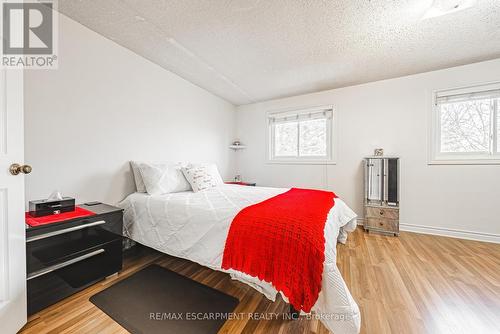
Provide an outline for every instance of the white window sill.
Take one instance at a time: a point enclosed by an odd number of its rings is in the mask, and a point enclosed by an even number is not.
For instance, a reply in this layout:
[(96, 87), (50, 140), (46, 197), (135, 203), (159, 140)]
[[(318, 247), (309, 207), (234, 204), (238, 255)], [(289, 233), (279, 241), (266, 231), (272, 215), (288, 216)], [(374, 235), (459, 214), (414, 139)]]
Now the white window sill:
[(267, 159), (266, 164), (273, 164), (292, 165), (337, 165), (336, 161), (330, 160), (268, 160)]
[(428, 162), (428, 165), (500, 165), (500, 159), (497, 158), (493, 159), (474, 159), (468, 158), (470, 159), (435, 159)]

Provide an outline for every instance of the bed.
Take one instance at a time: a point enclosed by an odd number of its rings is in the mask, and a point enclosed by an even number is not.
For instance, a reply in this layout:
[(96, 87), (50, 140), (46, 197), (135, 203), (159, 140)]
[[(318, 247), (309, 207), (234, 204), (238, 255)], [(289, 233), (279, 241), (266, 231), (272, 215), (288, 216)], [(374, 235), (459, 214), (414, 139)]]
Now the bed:
[[(119, 204), (124, 210), (124, 232), (126, 236), (139, 243), (167, 254), (192, 261), (215, 270), (227, 272), (232, 278), (251, 286), (273, 301), (279, 292), (269, 283), (235, 270), (225, 270), (221, 268), (225, 242), (232, 220), (241, 209), (288, 191), (288, 188), (253, 187), (227, 184), (221, 184), (216, 187), (200, 192), (187, 191), (153, 196), (143, 193), (133, 193)], [(336, 265), (336, 247), (337, 241), (345, 243), (348, 233), (356, 229), (356, 215), (341, 199), (337, 198), (334, 206), (329, 212), (324, 232), (326, 242), (321, 293), (312, 309), (327, 328), (336, 334), (347, 333), (359, 333), (360, 325), (360, 314), (358, 306), (352, 297)], [(286, 296), (282, 297), (287, 301)]]

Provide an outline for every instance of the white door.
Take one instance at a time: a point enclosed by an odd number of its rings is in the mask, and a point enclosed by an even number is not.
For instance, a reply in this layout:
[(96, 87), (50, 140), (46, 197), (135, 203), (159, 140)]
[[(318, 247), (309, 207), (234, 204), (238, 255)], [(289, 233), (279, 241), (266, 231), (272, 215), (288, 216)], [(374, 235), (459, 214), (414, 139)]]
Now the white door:
[(24, 160), (23, 85), (23, 75), (21, 70), (7, 69), (0, 69), (0, 327), (2, 333), (16, 333), (26, 322), (27, 313), (26, 294), (26, 256), (25, 252), (24, 191), (24, 174), (20, 173), (14, 177), (9, 170), (11, 164), (16, 163), (22, 164)]

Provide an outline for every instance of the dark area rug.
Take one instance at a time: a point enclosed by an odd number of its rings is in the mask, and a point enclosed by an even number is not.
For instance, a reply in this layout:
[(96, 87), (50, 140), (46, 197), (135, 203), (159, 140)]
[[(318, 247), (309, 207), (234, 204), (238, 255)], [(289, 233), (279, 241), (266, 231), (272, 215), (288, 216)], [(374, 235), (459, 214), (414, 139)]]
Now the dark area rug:
[(238, 299), (211, 288), (157, 265), (151, 265), (91, 297), (90, 301), (131, 333), (152, 334), (161, 333), (206, 334), (217, 333), (231, 313), (239, 303)]

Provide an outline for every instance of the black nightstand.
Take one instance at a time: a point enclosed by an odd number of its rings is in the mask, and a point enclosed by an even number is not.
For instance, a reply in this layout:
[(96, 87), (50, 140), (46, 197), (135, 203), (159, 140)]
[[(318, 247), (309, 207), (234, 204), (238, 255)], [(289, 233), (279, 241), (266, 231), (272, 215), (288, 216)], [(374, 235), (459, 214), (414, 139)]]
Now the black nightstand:
[(251, 182), (235, 181), (228, 181), (224, 183), (229, 184), (231, 184), (247, 186), (256, 186), (256, 183)]
[(28, 313), (30, 315), (117, 272), (122, 269), (122, 242), (123, 210), (106, 204), (98, 204), (92, 206), (82, 205), (78, 206), (95, 213), (95, 215), (34, 227), (27, 227), (26, 234)]

